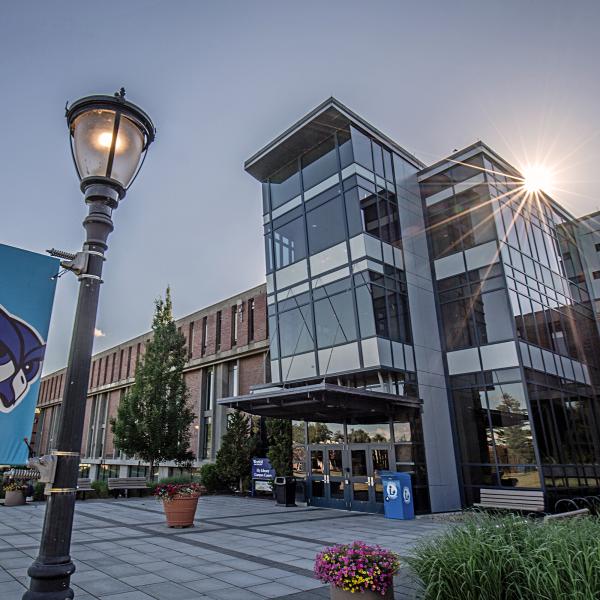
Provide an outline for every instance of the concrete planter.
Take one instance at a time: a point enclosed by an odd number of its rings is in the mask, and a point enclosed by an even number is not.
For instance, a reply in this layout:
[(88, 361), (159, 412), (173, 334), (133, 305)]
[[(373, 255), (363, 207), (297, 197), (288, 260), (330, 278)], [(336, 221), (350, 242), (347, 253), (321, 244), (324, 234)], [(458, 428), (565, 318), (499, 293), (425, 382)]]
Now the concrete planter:
[(5, 506), (9, 507), (12, 506), (16, 506), (25, 505), (26, 501), (25, 494), (20, 490), (15, 491), (5, 491)]
[(330, 600), (394, 600), (394, 593), (393, 586), (389, 587), (383, 596), (380, 594), (371, 590), (367, 591), (355, 592), (346, 591), (331, 585), (330, 588)]
[(197, 506), (199, 495), (183, 495), (176, 496), (171, 500), (167, 502), (163, 502), (163, 505), (168, 527), (179, 528), (184, 528), (193, 526), (194, 518)]

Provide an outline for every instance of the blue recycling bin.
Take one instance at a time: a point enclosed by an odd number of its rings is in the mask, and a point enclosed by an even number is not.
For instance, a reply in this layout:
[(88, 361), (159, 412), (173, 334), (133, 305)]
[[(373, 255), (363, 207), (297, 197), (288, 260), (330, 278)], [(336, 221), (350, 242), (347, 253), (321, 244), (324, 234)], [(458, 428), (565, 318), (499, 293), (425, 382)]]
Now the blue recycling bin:
[(407, 520), (414, 519), (414, 507), (411, 478), (408, 473), (385, 471), (381, 471), (380, 475), (382, 479), (384, 499), (384, 513), (386, 518)]

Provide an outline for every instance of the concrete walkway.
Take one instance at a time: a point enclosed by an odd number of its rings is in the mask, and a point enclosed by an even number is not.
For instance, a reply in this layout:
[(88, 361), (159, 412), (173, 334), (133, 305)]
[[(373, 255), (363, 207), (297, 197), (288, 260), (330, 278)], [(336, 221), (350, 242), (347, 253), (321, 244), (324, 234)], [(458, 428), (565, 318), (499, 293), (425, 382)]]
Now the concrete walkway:
[[(152, 498), (121, 500), (86, 501), (77, 503), (72, 553), (78, 569), (71, 580), (78, 600), (193, 600), (202, 599), (225, 600), (247, 600), (267, 598), (310, 600), (329, 597), (328, 588), (315, 579), (312, 573), (315, 554), (327, 545), (356, 540), (379, 544), (405, 556), (421, 538), (444, 531), (445, 525), (427, 518), (410, 521), (391, 521), (378, 515), (305, 507), (288, 508), (278, 507), (270, 500), (216, 496), (208, 496), (200, 498), (194, 529), (170, 529), (166, 527), (161, 505)], [(37, 503), (21, 507), (0, 507), (0, 599), (19, 600), (28, 582), (26, 570), (37, 553), (44, 512), (44, 503)], [(395, 583), (397, 600), (417, 599), (414, 584), (403, 570)]]

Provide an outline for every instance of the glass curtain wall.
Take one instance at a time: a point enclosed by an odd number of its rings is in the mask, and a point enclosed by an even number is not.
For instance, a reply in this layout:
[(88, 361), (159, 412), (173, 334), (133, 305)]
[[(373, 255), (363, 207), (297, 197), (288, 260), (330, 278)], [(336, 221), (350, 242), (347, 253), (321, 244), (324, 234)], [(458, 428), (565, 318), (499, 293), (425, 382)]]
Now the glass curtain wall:
[[(551, 500), (566, 491), (582, 493), (598, 487), (597, 471), (599, 438), (597, 396), (591, 386), (581, 382), (589, 372), (592, 383), (598, 382), (598, 336), (574, 233), (568, 219), (544, 196), (525, 196), (518, 180), (481, 154), (430, 178), (420, 185), (425, 199), (454, 186), (454, 195), (427, 207), (429, 240), (434, 258), (440, 258), (498, 238), (500, 245), (499, 263), (436, 281), (445, 349), (449, 351), (515, 339), (528, 343), (520, 347), (525, 368), (525, 383), (520, 368), (450, 377), (467, 503), (478, 502), (480, 486), (545, 488)], [(483, 182), (466, 191), (456, 194), (456, 185), (478, 175)]]
[[(406, 284), (404, 272), (379, 260), (376, 269), (349, 277), (336, 277), (337, 281), (323, 285), (309, 282), (311, 264), (305, 260), (336, 247), (336, 256), (345, 257), (341, 262), (336, 258), (330, 272), (349, 262), (349, 239), (360, 234), (366, 234), (401, 249), (398, 186), (404, 185), (414, 167), (352, 126), (348, 127), (297, 158), (271, 176), (263, 187), (264, 206), (269, 218), (265, 228), (265, 255), (268, 275), (297, 265), (308, 274), (286, 285), (278, 272), (275, 278), (276, 301), (269, 305), (269, 329), (271, 333), (271, 360), (276, 360), (334, 347), (377, 336), (407, 344), (412, 340)], [(292, 366), (287, 366), (280, 375), (285, 381)], [(321, 271), (318, 276), (326, 281), (329, 271)], [(327, 372), (326, 365), (320, 365), (320, 373)]]

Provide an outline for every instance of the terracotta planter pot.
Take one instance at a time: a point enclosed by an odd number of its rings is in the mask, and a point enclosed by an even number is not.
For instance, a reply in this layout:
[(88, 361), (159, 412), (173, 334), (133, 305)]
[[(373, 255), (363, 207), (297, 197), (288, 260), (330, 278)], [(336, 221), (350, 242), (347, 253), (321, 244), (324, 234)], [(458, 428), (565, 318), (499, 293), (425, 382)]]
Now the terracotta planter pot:
[(26, 501), (25, 494), (20, 490), (15, 491), (5, 491), (5, 506), (16, 506), (25, 505)]
[(181, 528), (189, 527), (193, 526), (194, 517), (197, 506), (199, 495), (183, 495), (181, 496), (175, 496), (171, 501), (163, 502), (164, 511), (166, 516), (168, 527)]
[(394, 600), (394, 593), (393, 586), (390, 586), (387, 590), (385, 596), (371, 590), (353, 593), (349, 591), (345, 591), (332, 585), (330, 587), (330, 600)]

